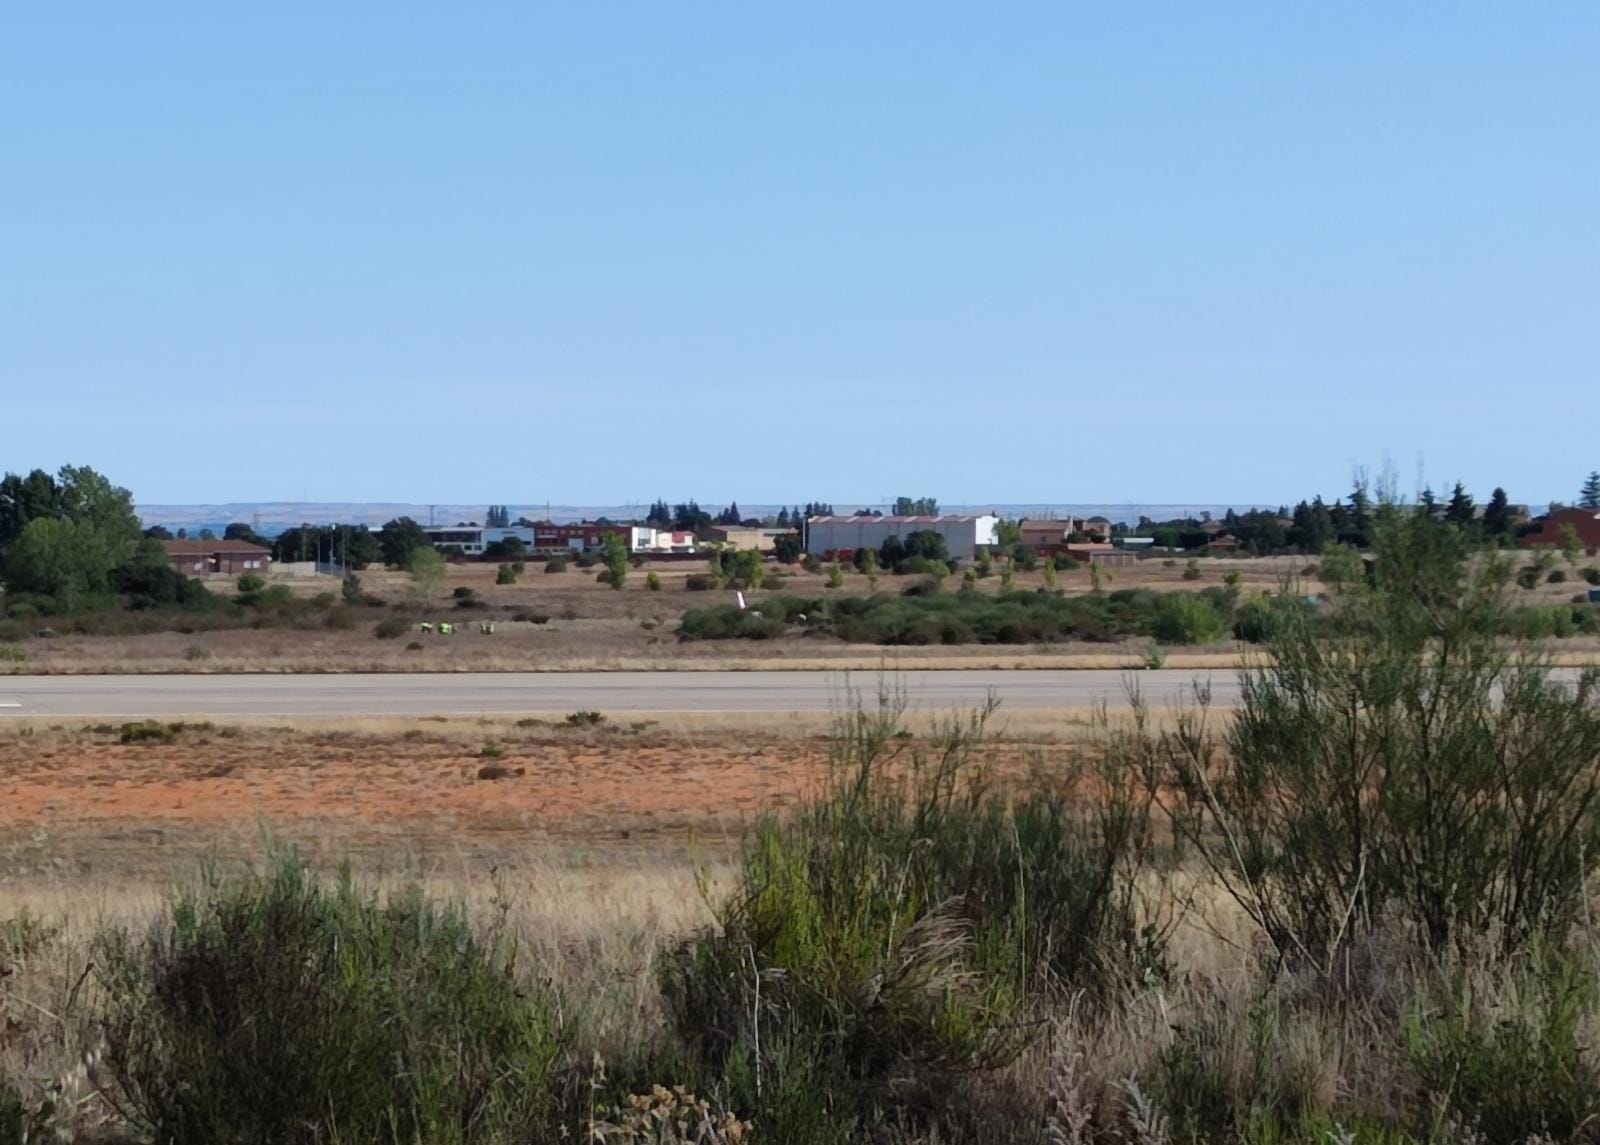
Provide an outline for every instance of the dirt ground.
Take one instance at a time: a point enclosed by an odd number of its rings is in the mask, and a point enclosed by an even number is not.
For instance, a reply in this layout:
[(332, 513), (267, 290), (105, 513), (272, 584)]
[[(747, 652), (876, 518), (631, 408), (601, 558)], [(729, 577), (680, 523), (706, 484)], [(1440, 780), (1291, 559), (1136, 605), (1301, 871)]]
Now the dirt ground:
[[(203, 857), (259, 857), (266, 837), (295, 843), (323, 860), (355, 855), (368, 862), (502, 861), (502, 856), (538, 847), (578, 854), (682, 854), (690, 841), (713, 850), (729, 847), (755, 815), (789, 805), (824, 777), (829, 754), (826, 736), (808, 731), (781, 735), (744, 729), (667, 733), (644, 724), (592, 729), (506, 724), (381, 733), (199, 726), (179, 731), (170, 742), (122, 743), (118, 727), (19, 729), (0, 738), (0, 883), (27, 883), (39, 875), (74, 872), (88, 878), (178, 875)], [(1002, 768), (1064, 767), (1071, 743), (1054, 734), (1004, 738), (998, 749)]]

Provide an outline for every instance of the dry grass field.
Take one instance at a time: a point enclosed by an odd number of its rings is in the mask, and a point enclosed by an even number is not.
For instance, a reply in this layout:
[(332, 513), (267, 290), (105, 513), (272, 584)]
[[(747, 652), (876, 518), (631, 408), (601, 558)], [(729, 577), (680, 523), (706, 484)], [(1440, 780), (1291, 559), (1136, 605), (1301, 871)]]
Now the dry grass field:
[[(885, 665), (976, 668), (1129, 667), (1143, 663), (1145, 642), (1004, 646), (881, 647), (799, 635), (759, 643), (742, 640), (679, 642), (672, 633), (685, 609), (732, 601), (732, 590), (689, 591), (685, 579), (704, 570), (702, 562), (660, 562), (631, 571), (621, 591), (596, 582), (594, 569), (547, 574), (531, 562), (517, 585), (497, 585), (495, 564), (452, 563), (438, 602), (425, 615), (460, 623), (451, 637), (418, 633), (381, 641), (372, 632), (384, 609), (360, 609), (344, 629), (273, 627), (107, 636), (62, 635), (25, 642), (25, 661), (0, 660), (0, 672), (188, 672), (497, 671), (782, 668), (869, 670)], [(1153, 560), (1110, 572), (1105, 587), (1180, 590), (1216, 586), (1231, 572), (1239, 573), (1242, 592), (1276, 590), (1286, 578), (1299, 578), (1303, 560), (1202, 560), (1202, 579), (1185, 582), (1181, 563)], [(784, 566), (759, 590), (744, 594), (754, 608), (769, 594), (866, 594), (867, 578), (851, 571), (839, 591), (826, 588), (826, 576)], [(412, 591), (405, 573), (377, 569), (361, 574), (363, 589), (390, 604), (407, 600)], [(1213, 667), (1236, 663), (1238, 651), (1227, 645), (1174, 654), (1171, 667)], [(298, 597), (339, 592), (333, 577), (281, 578)], [(1082, 569), (1057, 575), (1057, 588), (1068, 594), (1091, 592), (1090, 573)], [(489, 607), (465, 610), (452, 607), (451, 592), (464, 586)], [(918, 578), (882, 575), (877, 591), (895, 593)], [(1045, 576), (1038, 571), (1016, 575), (1018, 589), (1043, 588)], [(978, 582), (982, 592), (1000, 592), (999, 576)], [(659, 592), (646, 588), (646, 576), (654, 572), (662, 583)], [(480, 634), (477, 623), (492, 619), (494, 634)], [(1303, 579), (1304, 592), (1320, 590), (1312, 578)], [(232, 591), (225, 578), (213, 590)]]
[[(498, 671), (765, 669), (864, 670), (929, 667), (991, 669), (1139, 667), (1144, 663), (1150, 642), (929, 646), (853, 645), (831, 638), (797, 633), (773, 640), (704, 640), (680, 643), (673, 632), (686, 609), (732, 601), (733, 590), (690, 591), (686, 578), (705, 569), (701, 562), (658, 562), (632, 571), (620, 592), (596, 581), (594, 568), (547, 574), (533, 562), (515, 585), (496, 585), (494, 564), (452, 563), (436, 604), (421, 615), (458, 624), (449, 637), (415, 631), (395, 639), (377, 639), (372, 630), (390, 612), (378, 606), (340, 614), (347, 627), (260, 627), (91, 636), (68, 633), (22, 643), (23, 659), (0, 658), (0, 673)], [(1185, 591), (1217, 586), (1236, 573), (1241, 594), (1278, 591), (1287, 583), (1308, 594), (1324, 591), (1303, 557), (1200, 559), (1200, 580), (1183, 580), (1184, 561), (1154, 558), (1107, 572), (1105, 587)], [(861, 595), (870, 591), (867, 578), (851, 571), (838, 591), (826, 588), (826, 575), (771, 565), (775, 574), (761, 589), (744, 593), (753, 608), (772, 593)], [(1244, 648), (1232, 642), (1168, 652), (1168, 667), (1213, 668), (1240, 664)], [(363, 589), (390, 605), (411, 599), (410, 579), (402, 572), (375, 569), (361, 574)], [(1517, 592), (1521, 604), (1555, 604), (1567, 602), (1584, 586), (1571, 582)], [(1565, 663), (1587, 663), (1600, 659), (1600, 639), (1580, 637), (1563, 641), (1558, 652)], [(339, 592), (337, 577), (278, 579), (300, 598)], [(1093, 591), (1087, 568), (1057, 574), (1056, 588), (1069, 596)], [(895, 594), (919, 577), (879, 576), (878, 592)], [(455, 609), (451, 593), (467, 587), (487, 608)], [(1043, 572), (1017, 573), (1016, 587), (1029, 591), (1046, 587)], [(979, 581), (979, 592), (1000, 592), (998, 575)], [(661, 582), (658, 592), (645, 587), (652, 571)], [(493, 621), (493, 635), (480, 633), (479, 621)], [(213, 591), (231, 592), (231, 582), (223, 577)]]

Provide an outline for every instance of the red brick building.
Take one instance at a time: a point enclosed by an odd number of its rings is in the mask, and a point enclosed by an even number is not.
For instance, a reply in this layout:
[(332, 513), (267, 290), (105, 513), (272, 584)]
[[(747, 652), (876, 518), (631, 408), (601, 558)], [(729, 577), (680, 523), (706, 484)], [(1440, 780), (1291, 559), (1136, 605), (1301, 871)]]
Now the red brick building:
[(1600, 512), (1592, 509), (1565, 508), (1552, 512), (1538, 523), (1540, 531), (1518, 538), (1517, 545), (1524, 548), (1545, 547), (1561, 548), (1566, 544), (1567, 526), (1577, 535), (1579, 542), (1589, 557), (1600, 555)]
[(265, 574), (270, 566), (270, 549), (249, 542), (233, 540), (170, 540), (161, 542), (176, 570), (190, 576), (202, 576), (218, 574), (237, 575), (249, 572)]

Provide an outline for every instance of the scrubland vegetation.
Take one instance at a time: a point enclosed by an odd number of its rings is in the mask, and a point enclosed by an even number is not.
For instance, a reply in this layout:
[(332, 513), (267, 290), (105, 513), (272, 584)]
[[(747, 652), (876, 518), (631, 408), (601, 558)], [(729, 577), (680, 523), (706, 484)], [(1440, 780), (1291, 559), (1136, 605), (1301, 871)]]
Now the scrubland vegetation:
[[(910, 735), (892, 694), (849, 712), (835, 728), (828, 779), (793, 812), (752, 825), (737, 865), (704, 885), (714, 922), (662, 934), (627, 967), (591, 965), (585, 973), (508, 924), (503, 888), (473, 912), (413, 889), (368, 890), (349, 872), (314, 872), (290, 854), (273, 854), (253, 876), (212, 872), (173, 899), (147, 928), (111, 923), (60, 963), (47, 1017), (7, 1007), (12, 1035), (36, 1045), (42, 1030), (85, 1062), (67, 1081), (39, 1075), (28, 1053), (0, 1053), (10, 1075), (0, 1098), (0, 1141), (37, 1140), (62, 1130), (143, 1141), (1235, 1142), (1590, 1141), (1600, 1120), (1600, 941), (1591, 910), (1600, 833), (1600, 680), (1554, 675), (1537, 647), (1515, 639), (1508, 567), (1475, 554), (1455, 532), (1390, 512), (1375, 523), (1374, 562), (1324, 611), (1285, 607), (1262, 626), (1263, 656), (1231, 721), (1209, 711), (1203, 694), (1178, 718), (1110, 722), (1069, 768), (1002, 785), (987, 766), (989, 711), (953, 718), (931, 737)], [(23, 916), (0, 926), (1, 995), (57, 942), (45, 924)], [(607, 977), (643, 983), (619, 1013)]]

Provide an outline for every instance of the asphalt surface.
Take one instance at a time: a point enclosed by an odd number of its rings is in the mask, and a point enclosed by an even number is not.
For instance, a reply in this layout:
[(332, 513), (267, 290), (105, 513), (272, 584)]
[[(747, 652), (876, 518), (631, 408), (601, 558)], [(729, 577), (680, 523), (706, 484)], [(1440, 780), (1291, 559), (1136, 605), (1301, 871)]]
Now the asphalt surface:
[(1237, 700), (1238, 688), (1232, 671), (1035, 670), (1031, 671), (938, 670), (890, 674), (783, 671), (751, 671), (440, 674), (32, 676), (0, 676), (0, 719), (45, 717), (104, 718), (180, 717), (320, 719), (566, 713), (582, 709), (611, 713), (825, 713), (845, 706), (853, 689), (872, 702), (880, 684), (903, 690), (913, 710), (972, 708), (993, 692), (1007, 711), (1086, 708), (1103, 701), (1114, 707), (1126, 704), (1126, 685), (1133, 680), (1153, 707), (1190, 700), (1195, 681), (1210, 682), (1214, 704), (1227, 705)]

